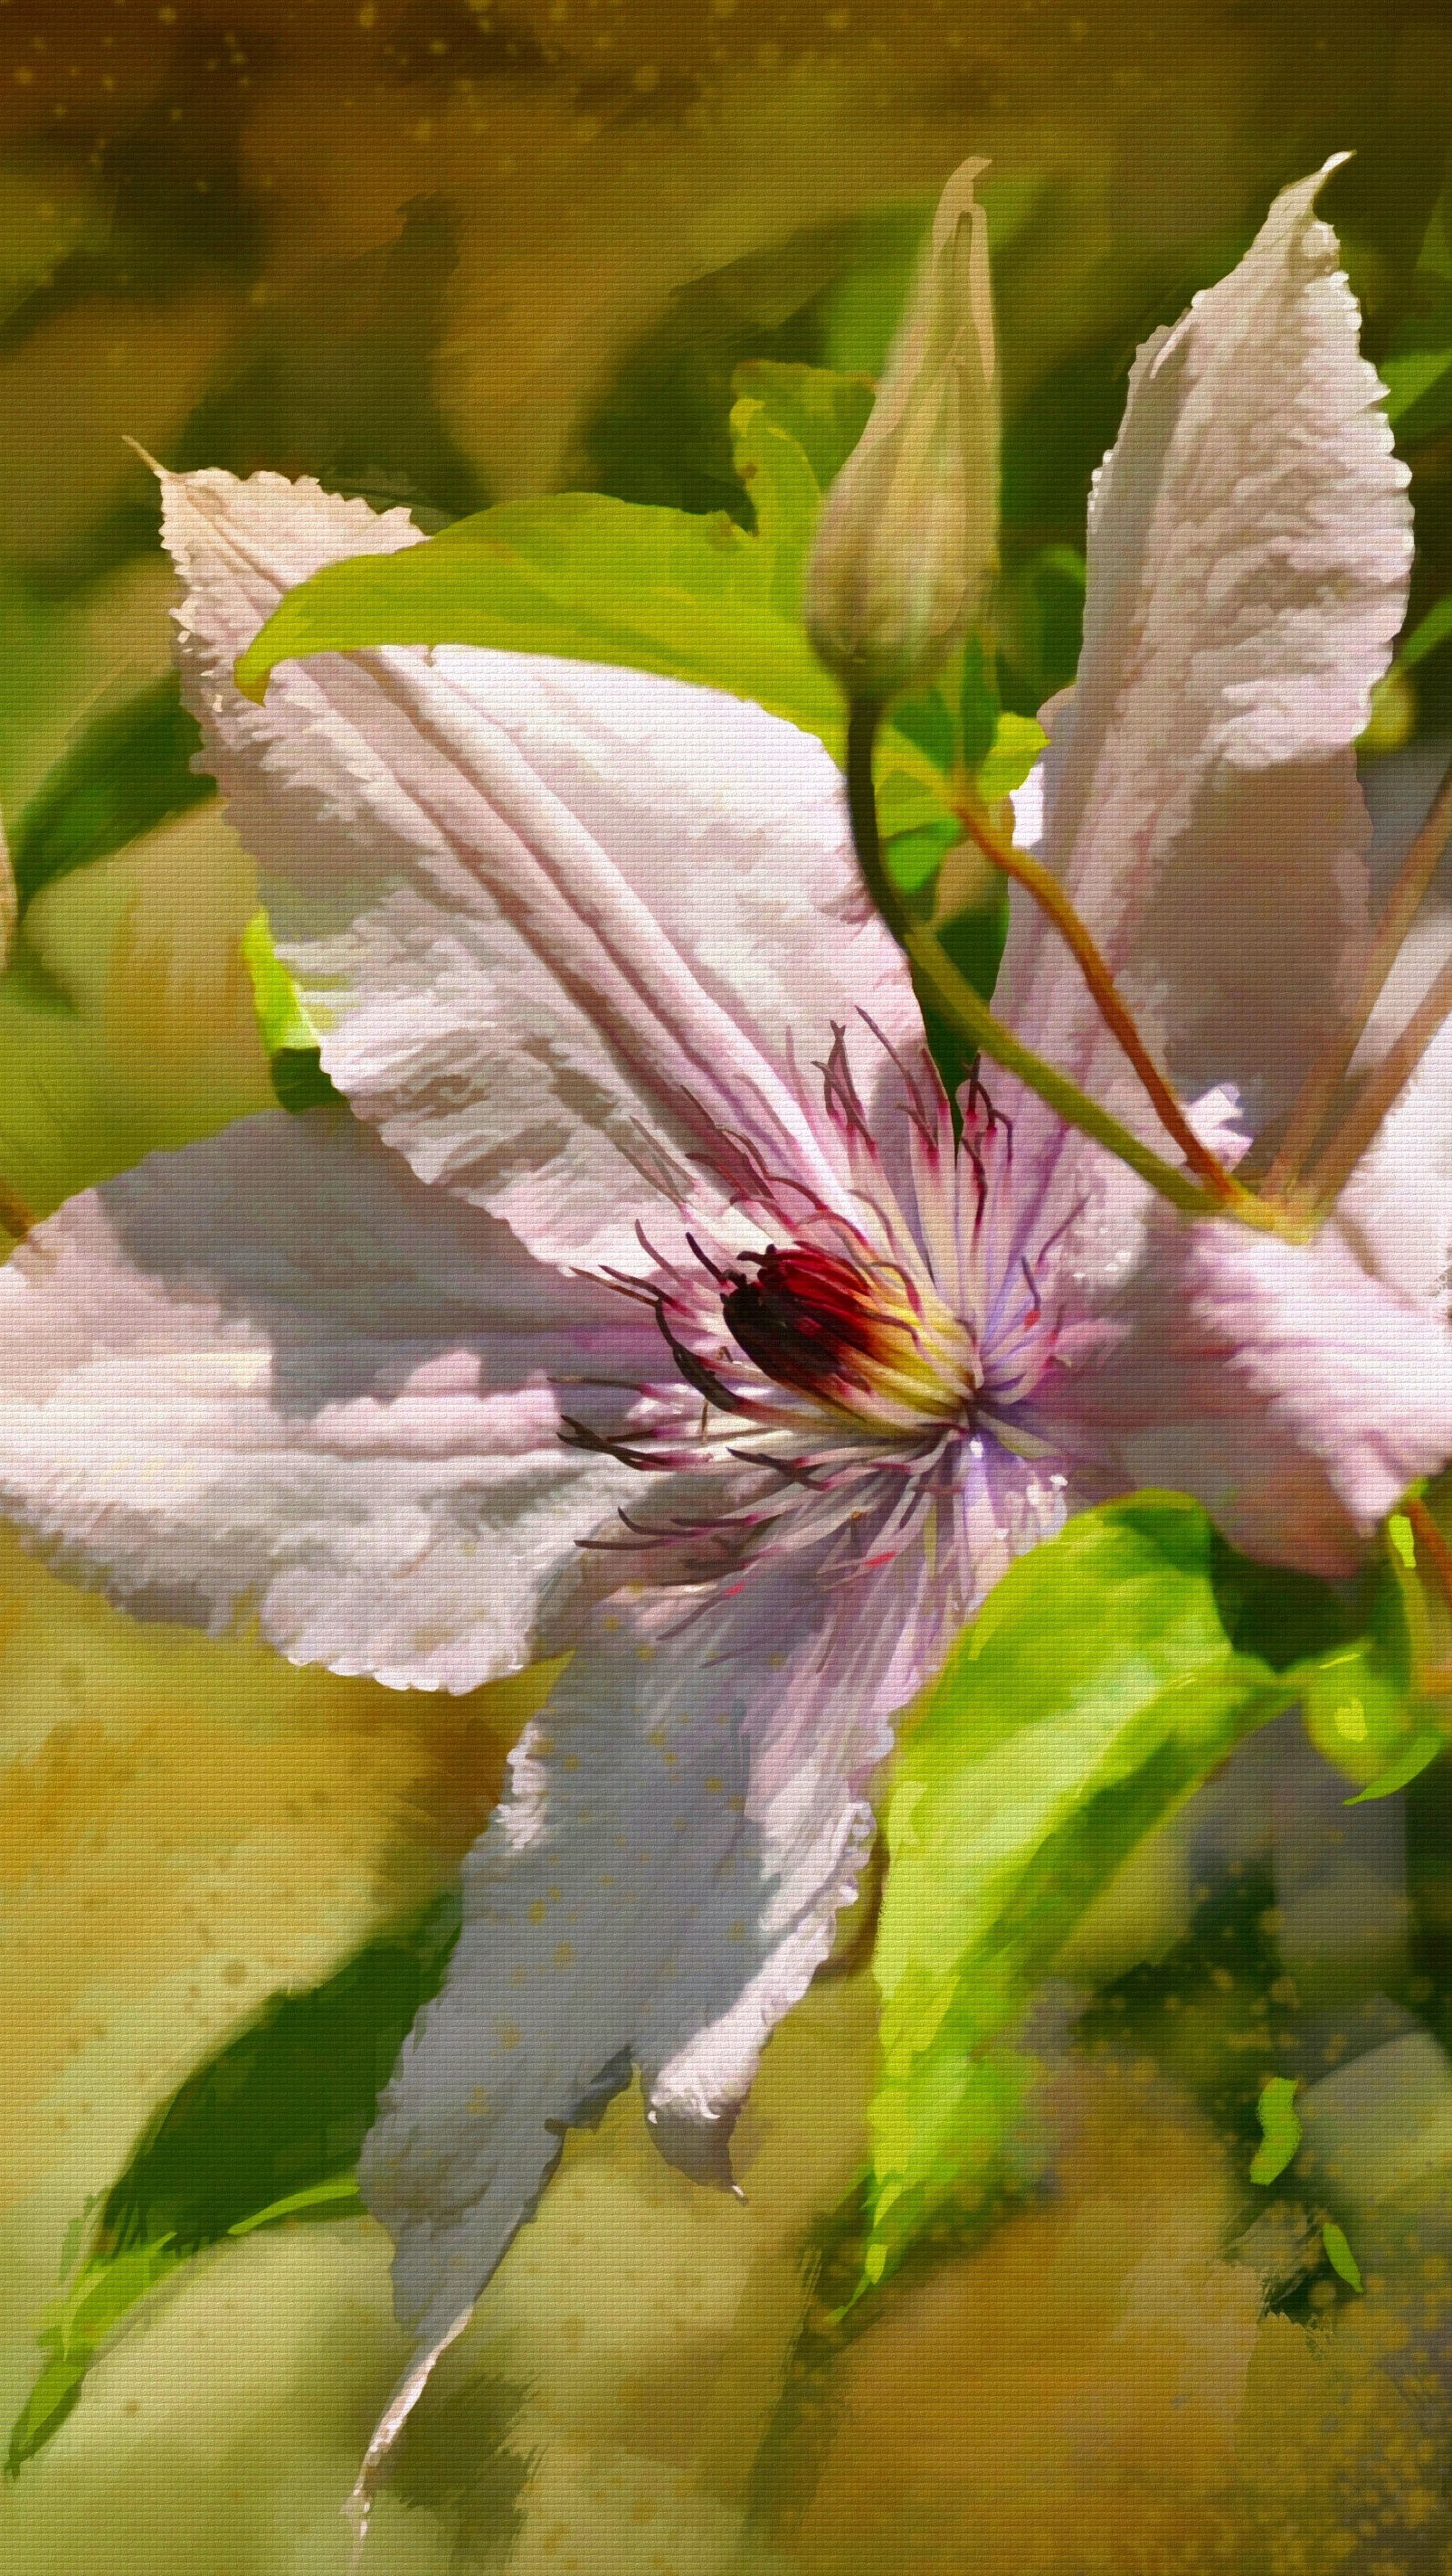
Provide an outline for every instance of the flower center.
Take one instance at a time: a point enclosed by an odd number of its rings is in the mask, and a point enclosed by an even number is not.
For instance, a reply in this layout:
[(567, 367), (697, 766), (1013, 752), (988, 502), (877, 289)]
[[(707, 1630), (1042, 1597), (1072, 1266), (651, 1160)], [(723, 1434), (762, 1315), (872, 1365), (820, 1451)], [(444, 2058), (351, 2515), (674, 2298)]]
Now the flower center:
[(964, 1418), (981, 1381), (973, 1335), (930, 1291), (893, 1263), (865, 1267), (811, 1246), (771, 1247), (763, 1254), (746, 1256), (754, 1268), (735, 1271), (721, 1301), (724, 1320), (738, 1347), (773, 1381), (886, 1429), (913, 1429), (925, 1421), (948, 1422)]

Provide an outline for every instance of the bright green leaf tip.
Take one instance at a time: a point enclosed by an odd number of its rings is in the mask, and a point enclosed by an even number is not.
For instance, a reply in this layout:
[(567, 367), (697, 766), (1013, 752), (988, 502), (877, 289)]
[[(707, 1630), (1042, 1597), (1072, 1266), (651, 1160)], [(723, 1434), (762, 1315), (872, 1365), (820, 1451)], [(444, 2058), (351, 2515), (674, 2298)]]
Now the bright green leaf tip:
[(1263, 2086), (1257, 2107), (1263, 2137), (1250, 2165), (1250, 2179), (1259, 2186), (1268, 2186), (1288, 2167), (1300, 2147), (1303, 2127), (1293, 2105), (1298, 2078), (1271, 2077)]
[(1296, 1680), (1232, 1645), (1216, 1588), (1220, 1548), (1204, 1511), (1181, 1496), (1147, 1494), (1085, 1514), (1011, 1568), (957, 1646), (904, 1748), (886, 1825), (891, 1861), (875, 1963), (882, 1998), (881, 2069), (873, 2102), (874, 2180), (863, 2280), (877, 2285), (937, 2222), (984, 2213), (1002, 2191), (1020, 2188), (1042, 2159), (1023, 2127), (1038, 2071), (1024, 2021), (1038, 1986), (1076, 1925), (1131, 1852), (1252, 1726), (1262, 1723), (1296, 1696)]
[(1363, 2290), (1362, 2276), (1343, 2229), (1329, 2221), (1322, 2229), (1322, 2244), (1327, 2259), (1336, 2273), (1354, 2290), (1360, 2294)]
[(1392, 1794), (1406, 1785), (1428, 1767), (1446, 1747), (1448, 1739), (1439, 1729), (1427, 1729), (1414, 1734), (1394, 1760), (1361, 1791), (1343, 1802), (1349, 1806), (1379, 1799)]
[(1410, 1519), (1403, 1513), (1394, 1513), (1388, 1518), (1387, 1531), (1389, 1540), (1401, 1561), (1407, 1568), (1414, 1569), (1416, 1564), (1415, 1536)]

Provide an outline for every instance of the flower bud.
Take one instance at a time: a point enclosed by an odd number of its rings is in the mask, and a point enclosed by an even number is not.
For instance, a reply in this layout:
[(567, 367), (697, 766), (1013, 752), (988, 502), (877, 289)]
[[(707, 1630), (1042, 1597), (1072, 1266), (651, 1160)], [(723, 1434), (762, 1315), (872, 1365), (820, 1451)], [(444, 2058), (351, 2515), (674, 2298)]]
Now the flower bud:
[(979, 612), (996, 564), (997, 450), (996, 368), (985, 216), (974, 195), (974, 182), (987, 163), (975, 159), (963, 163), (944, 190), (913, 297), (892, 349), (867, 427), (826, 498), (806, 581), (805, 618), (812, 646), (851, 697), (883, 701), (932, 677)]

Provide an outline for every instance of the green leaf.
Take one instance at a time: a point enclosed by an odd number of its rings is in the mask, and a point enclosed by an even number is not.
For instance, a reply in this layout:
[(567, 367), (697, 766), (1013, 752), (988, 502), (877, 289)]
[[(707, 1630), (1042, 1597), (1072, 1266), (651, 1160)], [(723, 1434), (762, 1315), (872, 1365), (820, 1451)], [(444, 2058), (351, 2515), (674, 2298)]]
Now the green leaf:
[(1007, 711), (999, 717), (991, 748), (977, 772), (977, 786), (985, 803), (993, 804), (1023, 784), (1047, 744), (1048, 736), (1036, 720)]
[(1438, 600), (1419, 622), (1399, 648), (1394, 668), (1405, 670), (1416, 666), (1452, 636), (1452, 592)]
[(933, 881), (948, 850), (956, 846), (963, 838), (962, 825), (954, 818), (944, 817), (893, 837), (884, 843), (884, 856), (889, 875), (904, 892), (916, 893)]
[(251, 982), (258, 1024), (269, 1055), (269, 1071), (279, 1105), (295, 1114), (310, 1108), (341, 1103), (342, 1097), (322, 1067), (317, 1033), (288, 974), (275, 954), (265, 910), (258, 910), (246, 924), (240, 945)]
[(178, 681), (169, 675), (123, 705), (93, 719), (66, 750), (23, 811), (12, 835), (12, 860), (21, 910), (46, 886), (69, 873), (103, 858), (217, 794), (214, 780), (194, 772), (190, 763), (201, 745), (198, 729), (181, 705)]
[[(817, 411), (813, 452), (822, 461), (846, 434), (862, 397), (824, 371), (763, 364), (740, 372), (753, 389), (740, 395), (731, 418), (736, 461), (757, 511), (757, 531), (746, 532), (721, 513), (704, 516), (579, 493), (508, 503), (456, 523), (418, 547), (334, 563), (287, 595), (237, 664), (237, 686), (260, 701), (277, 663), (309, 653), (393, 644), (463, 643), (644, 669), (739, 695), (819, 736), (841, 765), (845, 749), (845, 713), (838, 687), (814, 657), (798, 617), (802, 572), (822, 493), (810, 456), (789, 425)], [(943, 811), (933, 760), (889, 721), (880, 740), (879, 791), (884, 835), (916, 828)]]
[(250, 917), (241, 937), (241, 952), (251, 980), (257, 1020), (268, 1052), (316, 1050), (319, 1037), (287, 972), (276, 956), (265, 910), (260, 909)]
[(205, 2247), (298, 2217), (347, 2215), (359, 2206), (352, 2172), (380, 2092), (419, 2009), (438, 1990), (458, 1930), (458, 1896), (453, 1891), (412, 1924), (365, 1947), (328, 1982), (308, 1994), (273, 1997), (255, 2022), (185, 2083), (156, 2121), (105, 2201), (89, 2252), (71, 2288), (39, 2322), (38, 2337), (49, 2358), (14, 2428), (7, 2463), (12, 2475), (47, 2442), (70, 2411), (101, 2346), (159, 2281)]
[(964, 767), (979, 773), (995, 747), (1001, 718), (995, 663), (981, 634), (973, 634), (964, 645), (959, 699), (959, 727)]
[(1429, 1728), (1411, 1734), (1389, 1766), (1378, 1774), (1364, 1789), (1344, 1802), (1348, 1806), (1375, 1800), (1393, 1794), (1422, 1773), (1447, 1748), (1448, 1738), (1440, 1729)]
[(1332, 2221), (1322, 2227), (1322, 2245), (1327, 2259), (1334, 2271), (1354, 2290), (1359, 2293), (1363, 2290), (1362, 2277), (1343, 2229)]
[(1302, 2125), (1293, 2105), (1298, 2078), (1270, 2077), (1266, 2082), (1259, 2097), (1258, 2114), (1262, 2132), (1262, 2143), (1253, 2156), (1249, 2170), (1251, 2180), (1262, 2187), (1270, 2185), (1290, 2163), (1301, 2145)]
[(891, 1863), (875, 1962), (883, 2000), (880, 2073), (873, 2105), (873, 2208), (863, 2278), (879, 2281), (946, 2206), (979, 2204), (1014, 2166), (1013, 2131), (1034, 2074), (1032, 2057), (1013, 2043), (1034, 1990), (1085, 1909), (1139, 1841), (1245, 1733), (1287, 1705), (1295, 1684), (1230, 1643), (1213, 1580), (1216, 1543), (1206, 1514), (1182, 1497), (1148, 1494), (1086, 1514), (1013, 1566), (958, 1644), (902, 1754), (886, 1827)]
[(736, 369), (732, 384), (739, 401), (756, 401), (774, 428), (794, 441), (804, 457), (819, 493), (825, 493), (860, 438), (873, 404), (875, 390), (870, 375), (768, 360), (749, 360)]
[(6, 2464), (11, 2477), (47, 2443), (73, 2409), (97, 2350), (122, 2318), (183, 2260), (166, 2237), (115, 2256), (103, 2265), (86, 2265), (70, 2294), (55, 2303), (38, 2324), (38, 2339), (51, 2356), (30, 2393), (13, 2429)]
[(1452, 192), (1445, 188), (1423, 241), (1413, 282), (1412, 309), (1397, 332), (1379, 370), (1387, 389), (1386, 409), (1402, 445), (1417, 445), (1439, 434), (1452, 420)]
[(1055, 543), (1038, 549), (1008, 569), (999, 588), (998, 606), (1007, 693), (1034, 710), (1072, 681), (1080, 654), (1086, 585), (1085, 557), (1073, 547)]

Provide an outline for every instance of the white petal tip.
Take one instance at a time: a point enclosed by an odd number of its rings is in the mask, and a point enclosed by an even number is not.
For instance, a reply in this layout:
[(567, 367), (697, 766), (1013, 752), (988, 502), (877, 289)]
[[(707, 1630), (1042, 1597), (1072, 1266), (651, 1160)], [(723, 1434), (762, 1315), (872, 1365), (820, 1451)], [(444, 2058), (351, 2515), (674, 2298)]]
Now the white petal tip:
[(169, 469), (165, 468), (135, 439), (124, 433), (122, 440), (162, 482), (170, 479)]
[(371, 2494), (362, 2476), (342, 2508), (342, 2517), (348, 2524), (352, 2533), (352, 2545), (349, 2562), (349, 2576), (358, 2576), (367, 2535), (371, 2508)]

